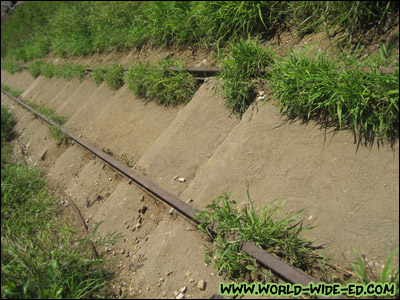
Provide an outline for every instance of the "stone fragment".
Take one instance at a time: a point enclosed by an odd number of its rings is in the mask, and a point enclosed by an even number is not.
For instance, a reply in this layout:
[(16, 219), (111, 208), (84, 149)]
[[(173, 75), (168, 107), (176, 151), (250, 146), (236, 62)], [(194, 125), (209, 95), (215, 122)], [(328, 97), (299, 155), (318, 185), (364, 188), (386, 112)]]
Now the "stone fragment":
[(201, 290), (205, 290), (206, 288), (206, 283), (203, 279), (199, 281), (198, 284), (198, 288)]

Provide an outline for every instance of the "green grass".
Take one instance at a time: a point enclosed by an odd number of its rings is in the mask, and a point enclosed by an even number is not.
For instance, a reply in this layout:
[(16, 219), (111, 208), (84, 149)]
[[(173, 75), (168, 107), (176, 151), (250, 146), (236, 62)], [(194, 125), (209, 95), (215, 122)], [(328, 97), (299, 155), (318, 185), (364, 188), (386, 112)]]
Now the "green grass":
[(3, 70), (7, 70), (10, 74), (14, 74), (15, 72), (19, 72), (22, 70), (21, 68), (23, 64), (22, 62), (3, 61), (2, 59), (1, 64), (1, 69)]
[[(47, 184), (43, 173), (37, 169), (17, 163), (8, 156), (10, 152), (4, 150), (9, 146), (3, 142), (3, 137), (11, 136), (12, 128), (12, 117), (2, 105), (2, 128), (1, 201), (1, 268), (2, 272), (1, 289), (2, 298), (34, 299), (39, 298), (104, 298), (112, 296), (108, 291), (107, 284), (112, 277), (105, 260), (101, 258), (95, 260), (88, 244), (95, 234), (99, 224), (91, 235), (82, 239), (66, 224), (56, 220), (60, 212), (55, 203), (55, 199), (49, 194)], [(111, 235), (99, 240), (104, 243), (114, 243), (116, 235)]]
[(40, 74), (41, 76), (41, 71), (42, 65), (45, 63), (42, 61), (36, 61), (34, 62), (33, 62), (28, 65), (28, 69), (27, 69), (29, 73), (30, 73), (32, 77), (37, 78)]
[[(152, 101), (156, 101), (160, 105), (166, 106), (182, 104), (189, 102), (194, 94), (198, 87), (196, 81), (192, 75), (183, 70), (183, 65), (178, 62), (173, 62), (166, 60), (168, 61), (160, 61), (157, 65), (153, 66), (147, 63), (137, 63), (131, 66), (125, 74), (124, 79), (128, 86), (128, 89), (135, 93), (138, 96)], [(175, 66), (179, 70), (175, 71), (166, 70), (171, 66)]]
[(43, 115), (47, 117), (53, 121), (58, 125), (56, 126), (50, 126), (50, 132), (53, 138), (57, 140), (59, 144), (67, 144), (69, 140), (69, 138), (66, 134), (61, 131), (61, 126), (66, 123), (67, 120), (67, 116), (60, 116), (55, 113), (52, 109), (44, 105), (39, 105), (32, 103), (26, 103), (38, 112)]
[[(398, 137), (399, 116), (398, 97), (399, 74), (397, 65), (395, 74), (380, 74), (379, 67), (383, 64), (381, 59), (379, 64), (373, 57), (365, 61), (360, 60), (350, 56), (340, 60), (329, 57), (323, 52), (313, 55), (305, 51), (290, 54), (288, 58), (282, 58), (276, 61), (270, 74), (269, 84), (272, 88), (281, 108), (281, 112), (292, 118), (296, 117), (306, 120), (315, 119), (328, 124), (332, 122), (340, 129), (344, 127), (352, 128), (357, 136), (370, 140), (375, 136), (381, 139), (387, 139), (391, 140)], [(372, 68), (372, 72), (365, 70), (365, 67)]]
[(104, 81), (104, 76), (106, 73), (106, 67), (102, 66), (98, 66), (92, 70), (91, 75), (92, 78), (98, 86), (99, 85)]
[(86, 73), (85, 68), (85, 66), (70, 63), (66, 63), (62, 65), (56, 66), (55, 70), (54, 75), (59, 78), (63, 78), (67, 80), (71, 80), (73, 78), (78, 79), (81, 83), (84, 78)]
[(264, 49), (254, 40), (249, 39), (247, 40), (240, 40), (234, 43), (229, 43), (228, 47), (229, 51), (222, 63), (224, 69), (219, 76), (222, 78), (222, 88), (223, 94), (227, 101), (227, 106), (234, 112), (240, 115), (242, 115), (253, 101), (256, 95), (254, 78), (262, 73), (259, 72), (274, 61), (274, 53), (269, 49)]
[(301, 211), (287, 218), (280, 218), (279, 214), (282, 208), (282, 204), (277, 201), (268, 206), (263, 208), (258, 215), (253, 206), (253, 202), (248, 193), (248, 205), (241, 208), (236, 208), (236, 201), (231, 200), (231, 194), (226, 194), (219, 197), (210, 204), (206, 206), (206, 210), (201, 211), (196, 217), (200, 224), (198, 227), (209, 237), (213, 244), (206, 252), (206, 264), (210, 263), (213, 258), (217, 270), (220, 275), (224, 274), (229, 277), (239, 281), (243, 279), (248, 272), (257, 272), (259, 267), (255, 259), (243, 252), (240, 248), (243, 241), (249, 241), (253, 243), (257, 246), (275, 254), (288, 263), (302, 269), (306, 269), (310, 267), (314, 259), (310, 246), (311, 242), (301, 237), (302, 232), (311, 228), (306, 227), (300, 227), (295, 218)]
[(53, 77), (55, 74), (56, 68), (57, 67), (50, 63), (43, 63), (43, 64), (40, 71), (42, 75), (49, 79)]
[(14, 90), (7, 86), (8, 85), (2, 84), (1, 83), (1, 88), (6, 91), (10, 93), (11, 95), (15, 97), (19, 97), (23, 92), (22, 90)]
[(113, 64), (113, 65), (106, 67), (105, 70), (103, 77), (109, 87), (113, 90), (117, 90), (121, 87), (122, 87), (124, 83), (123, 79), (124, 73), (123, 66), (122, 66), (118, 64)]
[[(13, 127), (15, 122), (14, 121), (11, 114), (7, 108), (2, 106), (1, 107), (1, 145), (9, 141), (13, 138)], [(2, 165), (3, 163), (3, 154), (2, 156)], [(2, 87), (3, 89), (3, 84)]]
[[(398, 9), (394, 1), (382, 1), (378, 2), (366, 1), (335, 2), (325, 1), (293, 1), (179, 1), (113, 2), (111, 6), (109, 1), (95, 2), (49, 2), (31, 1), (13, 14), (8, 24), (2, 29), (1, 42), (1, 56), (26, 61), (42, 57), (52, 49), (57, 56), (67, 57), (139, 48), (145, 45), (168, 47), (176, 46), (184, 49), (190, 47), (219, 51), (227, 42), (250, 36), (254, 37), (259, 36), (266, 40), (286, 28), (292, 27), (300, 35), (325, 29), (329, 37), (333, 31), (341, 32), (342, 40), (355, 44), (363, 39), (367, 32), (373, 33), (377, 36), (393, 25)], [(379, 30), (370, 31), (371, 27)]]
[(355, 273), (360, 282), (365, 285), (372, 282), (384, 284), (385, 283), (394, 284), (396, 288), (395, 295), (393, 295), (392, 299), (398, 299), (399, 295), (399, 269), (393, 269), (392, 262), (399, 250), (398, 246), (392, 253), (393, 254), (389, 254), (386, 262), (381, 272), (377, 271), (375, 275), (373, 271), (372, 273), (372, 268), (361, 258), (357, 250), (354, 247), (353, 250), (357, 259), (357, 264), (349, 263), (349, 264)]

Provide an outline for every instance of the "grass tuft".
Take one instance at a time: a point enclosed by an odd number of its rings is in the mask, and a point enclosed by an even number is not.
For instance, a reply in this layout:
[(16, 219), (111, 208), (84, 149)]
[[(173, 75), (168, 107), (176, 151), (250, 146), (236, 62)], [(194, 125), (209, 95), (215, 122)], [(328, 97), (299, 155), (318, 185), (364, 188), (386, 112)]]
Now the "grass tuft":
[(311, 265), (312, 257), (312, 253), (309, 247), (310, 241), (301, 238), (300, 234), (305, 230), (311, 229), (306, 227), (299, 227), (295, 220), (300, 211), (289, 217), (281, 219), (278, 217), (282, 207), (277, 201), (268, 206), (263, 208), (261, 212), (257, 214), (254, 208), (252, 200), (248, 194), (248, 205), (240, 209), (235, 207), (236, 202), (230, 198), (232, 194), (226, 194), (217, 198), (213, 203), (206, 206), (206, 210), (204, 210), (197, 215), (197, 219), (200, 223), (199, 228), (204, 233), (209, 236), (213, 244), (206, 252), (206, 264), (211, 262), (210, 258), (214, 258), (215, 266), (219, 274), (225, 273), (229, 277), (236, 280), (243, 280), (244, 276), (250, 272), (255, 272), (259, 267), (255, 259), (240, 250), (241, 243), (245, 241), (249, 241), (262, 248), (277, 255), (287, 262), (300, 268), (305, 269)]
[[(122, 66), (118, 64), (114, 64), (114, 65), (106, 67), (105, 70), (105, 74), (104, 72), (103, 77), (109, 87), (113, 90), (117, 90), (121, 87), (122, 87), (124, 83), (123, 78), (124, 71), (123, 66)], [(102, 72), (100, 69), (99, 73)]]
[(42, 61), (37, 61), (30, 63), (28, 66), (28, 71), (31, 75), (32, 77), (37, 78), (40, 74), (41, 76), (41, 71), (42, 65), (45, 63)]
[(1, 65), (1, 69), (6, 70), (11, 74), (14, 74), (15, 72), (19, 72), (23, 69), (22, 68), (23, 63), (21, 62), (5, 61), (3, 62), (2, 60)]
[(104, 76), (106, 73), (106, 67), (100, 66), (98, 66), (92, 70), (91, 75), (91, 76), (97, 85), (100, 85), (104, 80)]
[(219, 76), (222, 78), (222, 90), (227, 102), (227, 106), (234, 112), (241, 115), (245, 112), (254, 99), (256, 94), (255, 87), (253, 80), (256, 76), (261, 74), (264, 69), (274, 61), (274, 55), (271, 49), (262, 49), (256, 40), (247, 39), (249, 40), (240, 40), (234, 43), (229, 43), (228, 48), (230, 51), (229, 55), (223, 60), (223, 65), (224, 69)]
[[(166, 60), (168, 61), (160, 61), (155, 67), (147, 63), (137, 63), (131, 66), (129, 70), (125, 74), (125, 80), (128, 85), (128, 89), (132, 91), (139, 97), (145, 98), (156, 102), (160, 105), (166, 106), (182, 104), (189, 102), (199, 86), (193, 76), (183, 70), (183, 64), (177, 62), (173, 62)], [(175, 71), (171, 71), (167, 69), (171, 66), (175, 66), (179, 70)]]
[(399, 73), (397, 66), (395, 74), (383, 74), (378, 70), (382, 64), (382, 59), (377, 59), (380, 63), (374, 62), (374, 57), (364, 61), (349, 56), (340, 60), (332, 59), (325, 53), (310, 54), (308, 50), (303, 52), (291, 53), (288, 58), (283, 58), (275, 63), (272, 71), (269, 84), (273, 88), (275, 97), (279, 100), (282, 113), (286, 114), (291, 118), (298, 117), (306, 120), (315, 119), (327, 124), (338, 124), (339, 129), (346, 127), (353, 129), (358, 137), (371, 141), (375, 135), (381, 139), (385, 138), (391, 140), (398, 136), (399, 117), (398, 92)]

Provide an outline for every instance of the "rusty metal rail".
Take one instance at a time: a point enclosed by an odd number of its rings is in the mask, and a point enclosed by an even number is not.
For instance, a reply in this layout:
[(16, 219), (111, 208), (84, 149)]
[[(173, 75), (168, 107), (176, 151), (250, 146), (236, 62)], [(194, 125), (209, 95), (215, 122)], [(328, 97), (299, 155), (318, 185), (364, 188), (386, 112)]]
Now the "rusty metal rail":
[[(65, 128), (61, 127), (61, 131), (68, 135), (72, 139), (90, 152), (97, 156), (116, 170), (135, 182), (151, 194), (155, 196), (169, 205), (191, 220), (196, 222), (195, 216), (199, 211), (161, 188), (148, 180), (111, 156), (96, 148), (94, 146), (80, 138), (75, 134)], [(286, 280), (294, 284), (300, 284), (306, 287), (310, 283), (318, 284), (319, 282), (310, 276), (299, 270), (289, 265), (262, 249), (247, 240), (242, 246), (242, 250), (254, 257), (257, 261), (277, 274)], [(39, 113), (19, 99), (2, 89), (4, 93), (16, 102), (28, 110), (33, 113), (52, 126), (58, 126), (56, 123)], [(326, 297), (320, 296), (315, 296), (319, 299), (348, 299), (343, 296)]]

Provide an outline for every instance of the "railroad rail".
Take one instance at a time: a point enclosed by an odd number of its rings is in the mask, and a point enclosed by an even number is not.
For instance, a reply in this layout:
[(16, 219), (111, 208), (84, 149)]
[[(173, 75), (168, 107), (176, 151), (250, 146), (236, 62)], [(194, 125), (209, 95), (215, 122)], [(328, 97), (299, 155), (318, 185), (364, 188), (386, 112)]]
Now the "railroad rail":
[[(147, 192), (166, 203), (175, 209), (186, 218), (197, 223), (195, 215), (200, 212), (185, 202), (177, 198), (134, 171), (108, 154), (98, 149), (69, 130), (63, 127), (59, 129), (73, 140), (87, 150), (98, 157), (117, 171), (135, 182)], [(258, 247), (249, 241), (242, 243), (242, 250), (256, 259), (261, 264), (271, 270), (282, 278), (294, 284), (299, 284), (306, 286), (310, 283), (318, 284), (320, 282), (307, 274), (287, 264), (278, 258), (269, 253), (265, 250)], [(53, 126), (58, 126), (57, 124), (26, 104), (20, 99), (1, 89), (1, 91), (17, 103), (43, 120), (47, 123)], [(330, 297), (316, 296), (319, 299), (348, 299), (343, 296), (334, 296)]]

